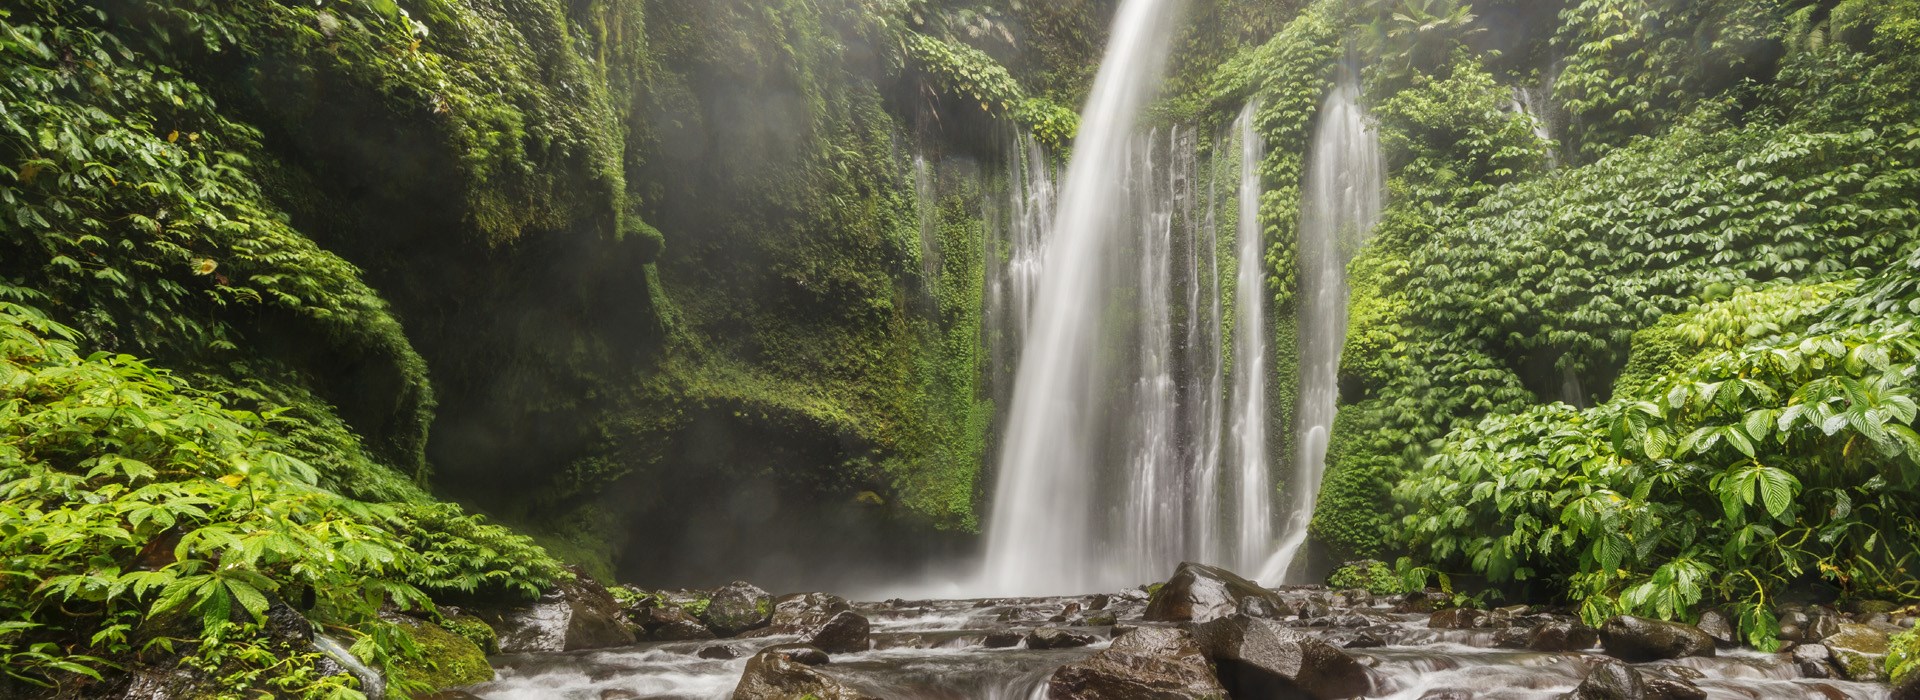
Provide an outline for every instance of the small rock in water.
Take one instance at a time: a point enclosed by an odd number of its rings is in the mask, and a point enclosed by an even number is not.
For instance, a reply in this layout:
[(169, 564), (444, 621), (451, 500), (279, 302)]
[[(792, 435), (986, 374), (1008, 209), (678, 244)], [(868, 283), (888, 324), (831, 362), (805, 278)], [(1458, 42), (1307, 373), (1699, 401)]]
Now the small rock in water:
[(575, 571), (572, 576), (561, 581), (535, 604), (500, 610), (474, 610), (475, 614), (496, 630), (500, 652), (507, 653), (576, 651), (630, 645), (637, 641), (625, 622), (625, 617), (620, 605), (605, 588), (591, 577)]
[(1345, 648), (1353, 649), (1374, 648), (1383, 647), (1387, 645), (1385, 641), (1375, 634), (1367, 632), (1363, 632), (1344, 645)]
[(698, 658), (715, 660), (729, 660), (737, 658), (740, 656), (739, 652), (730, 646), (724, 645), (712, 645), (701, 648), (696, 655)]
[(1804, 637), (1806, 641), (1820, 641), (1839, 633), (1842, 625), (1847, 621), (1836, 611), (1820, 605), (1810, 609), (1808, 613), (1810, 620), (1805, 628)]
[(1180, 564), (1173, 576), (1152, 595), (1145, 612), (1145, 620), (1165, 622), (1204, 622), (1238, 613), (1242, 600), (1249, 598), (1265, 599), (1277, 610), (1286, 607), (1277, 594), (1231, 572), (1217, 567), (1188, 562)]
[(1824, 679), (1833, 678), (1832, 654), (1823, 644), (1799, 644), (1792, 649), (1792, 657), (1801, 675), (1806, 678)]
[(1095, 642), (1095, 637), (1089, 635), (1074, 633), (1054, 627), (1042, 627), (1028, 634), (1025, 639), (1028, 650), (1041, 650), (1075, 648), (1087, 646)]
[(1074, 624), (1082, 626), (1110, 626), (1116, 624), (1117, 618), (1111, 611), (1091, 611), (1078, 619)]
[(803, 637), (803, 641), (831, 653), (852, 653), (866, 651), (869, 646), (870, 623), (867, 618), (851, 611), (840, 611)]
[(1012, 648), (1016, 646), (1024, 639), (1024, 635), (1018, 632), (1005, 630), (989, 632), (982, 641), (982, 647), (990, 649)]
[(1456, 608), (1435, 612), (1430, 615), (1428, 622), (1428, 627), (1434, 629), (1471, 629), (1481, 626), (1487, 615), (1484, 611), (1468, 608)]
[(1696, 626), (1715, 640), (1718, 647), (1725, 648), (1737, 647), (1735, 630), (1727, 618), (1718, 611), (1709, 610), (1702, 613)]
[(1607, 621), (1600, 630), (1601, 639), (1607, 654), (1632, 662), (1643, 662), (1697, 656), (1716, 656), (1716, 648), (1713, 638), (1694, 626), (1631, 616), (1615, 616)]
[(1105, 610), (1111, 601), (1111, 597), (1106, 594), (1103, 593), (1090, 595), (1085, 609), (1092, 610)]
[(1569, 696), (1569, 700), (1648, 700), (1648, 689), (1644, 679), (1635, 669), (1616, 659), (1606, 659), (1593, 667), (1585, 678)]
[(1556, 620), (1539, 625), (1530, 631), (1526, 645), (1529, 650), (1544, 652), (1570, 652), (1590, 649), (1600, 644), (1600, 635), (1597, 630), (1573, 620)]
[(794, 643), (770, 646), (761, 651), (760, 655), (772, 654), (808, 666), (818, 666), (830, 664), (830, 657), (825, 651), (810, 645)]
[(1474, 697), (1470, 690), (1453, 688), (1441, 688), (1427, 691), (1420, 696), (1420, 700), (1470, 700)]
[(629, 618), (643, 630), (647, 639), (654, 641), (687, 641), (713, 639), (716, 635), (700, 621), (677, 605), (667, 604), (658, 606), (628, 611)]
[(1287, 609), (1284, 602), (1277, 602), (1264, 598), (1254, 597), (1240, 599), (1238, 606), (1238, 613), (1253, 617), (1271, 619), (1279, 619), (1290, 616), (1292, 611)]
[(1912, 674), (1903, 682), (1892, 689), (1890, 700), (1920, 700), (1920, 673)]

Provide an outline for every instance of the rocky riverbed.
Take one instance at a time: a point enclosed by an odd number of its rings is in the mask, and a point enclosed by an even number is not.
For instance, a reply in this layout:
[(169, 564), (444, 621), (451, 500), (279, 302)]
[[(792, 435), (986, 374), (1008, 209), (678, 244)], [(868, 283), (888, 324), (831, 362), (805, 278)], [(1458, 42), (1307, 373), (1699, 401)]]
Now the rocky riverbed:
[(778, 698), (1058, 698), (1067, 700), (1225, 698), (1468, 700), (1571, 698), (1579, 700), (1823, 699), (1916, 700), (1912, 682), (1897, 691), (1884, 683), (1885, 638), (1913, 622), (1898, 610), (1844, 611), (1819, 605), (1782, 608), (1790, 647), (1774, 654), (1736, 646), (1723, 619), (1708, 614), (1697, 627), (1621, 616), (1592, 629), (1564, 611), (1523, 605), (1487, 610), (1449, 608), (1437, 591), (1391, 596), (1308, 587), (1268, 590), (1214, 567), (1183, 565), (1167, 583), (1150, 588), (1070, 597), (850, 602), (822, 592), (775, 597), (743, 582), (707, 592), (572, 589), (496, 622), (503, 653), (492, 658), (496, 680), (441, 695), (442, 700), (562, 698), (573, 700), (656, 698), (763, 700)]

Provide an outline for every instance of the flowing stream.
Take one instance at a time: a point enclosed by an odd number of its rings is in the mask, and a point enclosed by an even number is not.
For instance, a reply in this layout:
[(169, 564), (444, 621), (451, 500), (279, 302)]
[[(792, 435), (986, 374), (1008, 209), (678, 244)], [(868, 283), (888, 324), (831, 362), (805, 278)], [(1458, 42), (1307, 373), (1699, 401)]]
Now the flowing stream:
[[(1147, 594), (1139, 588), (1106, 595), (970, 600), (903, 600), (856, 604), (853, 609), (872, 621), (870, 650), (836, 655), (818, 671), (848, 686), (888, 700), (1025, 700), (1046, 697), (1046, 682), (1057, 667), (1097, 654), (1124, 627), (1160, 624), (1142, 620)], [(1366, 697), (1399, 700), (1554, 700), (1574, 689), (1603, 657), (1597, 649), (1552, 653), (1500, 647), (1498, 629), (1432, 629), (1424, 612), (1397, 612), (1392, 599), (1347, 601), (1328, 590), (1281, 589), (1290, 606), (1315, 611), (1307, 616), (1286, 616), (1280, 623), (1343, 648), (1369, 668), (1373, 686)], [(737, 685), (751, 655), (767, 646), (795, 642), (795, 635), (772, 635), (740, 639), (646, 643), (632, 647), (584, 652), (498, 656), (493, 659), (499, 678), (461, 691), (484, 700), (627, 700), (635, 698), (726, 700)], [(1634, 665), (1643, 674), (1686, 679), (1706, 691), (1709, 700), (1885, 700), (1890, 693), (1886, 685), (1803, 678), (1790, 653), (1769, 654), (1748, 650), (1723, 650), (1720, 655)], [(989, 649), (989, 634), (1018, 636), (1049, 624), (1089, 636), (1094, 642), (1080, 648), (1035, 650), (1023, 643)], [(696, 653), (719, 645), (740, 655), (731, 659), (703, 659)]]
[(1347, 324), (1346, 266), (1357, 249), (1370, 235), (1382, 212), (1384, 183), (1382, 161), (1377, 135), (1369, 128), (1360, 104), (1359, 71), (1349, 63), (1342, 70), (1320, 113), (1303, 180), (1303, 198), (1299, 231), (1300, 279), (1300, 364), (1295, 471), (1287, 486), (1290, 495), (1283, 540), (1261, 570), (1259, 580), (1274, 585), (1303, 578), (1296, 563), (1307, 537), (1325, 468), (1329, 440), (1338, 402), (1338, 373)]

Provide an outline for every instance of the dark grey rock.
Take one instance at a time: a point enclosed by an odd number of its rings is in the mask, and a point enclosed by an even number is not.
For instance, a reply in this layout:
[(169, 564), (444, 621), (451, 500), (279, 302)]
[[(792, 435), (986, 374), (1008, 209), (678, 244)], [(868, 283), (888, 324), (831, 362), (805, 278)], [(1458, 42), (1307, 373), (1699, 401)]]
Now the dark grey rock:
[(1017, 646), (1024, 639), (1024, 635), (1018, 632), (1005, 630), (999, 630), (987, 634), (981, 643), (983, 647), (991, 649), (1009, 648)]
[(1714, 639), (1716, 644), (1720, 648), (1729, 648), (1737, 646), (1737, 638), (1735, 628), (1727, 618), (1718, 611), (1709, 610), (1702, 613), (1696, 625), (1701, 630)]
[(590, 577), (576, 571), (573, 577), (559, 582), (535, 604), (502, 609), (476, 609), (470, 610), (495, 629), (501, 653), (554, 652), (586, 650), (632, 645), (637, 639), (628, 628), (623, 610), (607, 590)]
[(1288, 629), (1274, 621), (1238, 615), (1193, 626), (1194, 638), (1204, 653), (1215, 662), (1222, 685), (1236, 698), (1272, 698), (1284, 700), (1333, 700), (1362, 696), (1373, 686), (1370, 672), (1351, 656), (1316, 638)]
[(1600, 643), (1599, 631), (1573, 620), (1564, 619), (1546, 622), (1531, 629), (1524, 647), (1534, 651), (1549, 652), (1570, 652), (1591, 649)]
[(1884, 661), (1889, 650), (1889, 638), (1898, 628), (1849, 623), (1839, 625), (1839, 630), (1820, 641), (1831, 652), (1833, 664), (1843, 679), (1866, 682), (1883, 682), (1887, 680)]
[(831, 653), (853, 653), (867, 650), (869, 646), (870, 624), (867, 618), (851, 611), (842, 611), (835, 614), (803, 637), (803, 642)]
[(826, 593), (813, 592), (791, 594), (778, 597), (773, 604), (773, 612), (769, 625), (771, 629), (786, 633), (796, 633), (818, 627), (838, 613), (852, 609), (850, 605), (843, 597)]
[(1632, 662), (1643, 662), (1697, 656), (1715, 656), (1716, 648), (1713, 638), (1694, 626), (1632, 616), (1617, 616), (1608, 620), (1599, 632), (1607, 654)]
[(1569, 700), (1648, 700), (1648, 690), (1645, 680), (1638, 671), (1617, 659), (1606, 659), (1595, 665), (1581, 683), (1569, 696)]
[(1152, 595), (1144, 615), (1146, 620), (1166, 622), (1204, 622), (1236, 614), (1243, 600), (1253, 598), (1264, 600), (1275, 610), (1285, 609), (1285, 604), (1277, 594), (1231, 572), (1217, 567), (1188, 562), (1179, 565), (1173, 576)]
[(1832, 678), (1835, 674), (1835, 669), (1832, 664), (1832, 653), (1823, 644), (1801, 644), (1792, 648), (1792, 657), (1802, 676), (1807, 678), (1822, 679)]
[(1225, 698), (1227, 693), (1214, 674), (1212, 667), (1187, 630), (1171, 628), (1137, 628), (1116, 638), (1111, 647), (1085, 660), (1067, 664), (1054, 672), (1048, 683), (1048, 697), (1053, 700), (1194, 700)]
[(1025, 638), (1027, 648), (1033, 650), (1041, 650), (1075, 648), (1087, 646), (1097, 641), (1094, 636), (1072, 632), (1055, 627), (1043, 627), (1030, 632)]
[(740, 657), (739, 651), (728, 645), (715, 644), (701, 648), (696, 654), (697, 658), (719, 660), (730, 660)]

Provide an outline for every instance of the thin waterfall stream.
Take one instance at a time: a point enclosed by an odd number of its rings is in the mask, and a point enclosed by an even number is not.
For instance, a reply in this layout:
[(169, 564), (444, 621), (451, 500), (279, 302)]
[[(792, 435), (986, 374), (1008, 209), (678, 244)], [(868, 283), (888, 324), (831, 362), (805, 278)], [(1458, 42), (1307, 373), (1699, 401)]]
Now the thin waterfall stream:
[(1326, 464), (1326, 456), (1339, 398), (1338, 373), (1347, 324), (1346, 265), (1377, 224), (1384, 205), (1384, 179), (1380, 146), (1360, 104), (1359, 70), (1349, 62), (1342, 69), (1322, 108), (1307, 158), (1299, 232), (1300, 276), (1300, 367), (1294, 472), (1286, 487), (1289, 494), (1283, 541), (1259, 572), (1259, 580), (1272, 585), (1299, 581), (1297, 562), (1307, 538)]

